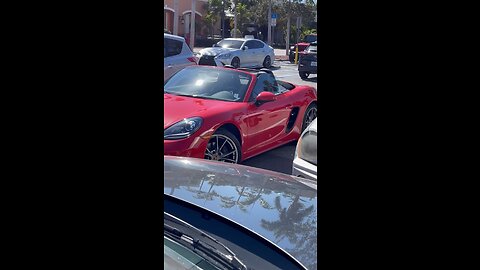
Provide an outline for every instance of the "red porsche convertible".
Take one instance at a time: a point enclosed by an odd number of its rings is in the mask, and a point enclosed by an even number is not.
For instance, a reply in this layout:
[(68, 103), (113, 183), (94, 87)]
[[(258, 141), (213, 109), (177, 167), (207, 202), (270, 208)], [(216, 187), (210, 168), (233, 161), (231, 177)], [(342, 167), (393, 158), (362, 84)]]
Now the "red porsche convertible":
[(179, 71), (164, 83), (164, 155), (183, 156), (237, 163), (292, 141), (298, 140), (301, 133), (313, 120), (317, 113), (317, 99), (316, 90), (309, 86), (299, 86), (277, 80), (271, 71), (266, 69), (235, 69), (226, 67), (192, 66)]

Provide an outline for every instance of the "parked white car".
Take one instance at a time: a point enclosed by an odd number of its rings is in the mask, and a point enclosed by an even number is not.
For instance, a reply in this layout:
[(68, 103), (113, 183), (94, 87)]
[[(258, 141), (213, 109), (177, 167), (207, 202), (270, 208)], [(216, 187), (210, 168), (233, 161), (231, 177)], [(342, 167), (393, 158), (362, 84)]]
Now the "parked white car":
[(315, 118), (310, 124), (303, 132), (300, 137), (297, 144), (293, 164), (292, 175), (309, 179), (313, 180), (317, 180), (317, 118)]
[(186, 43), (184, 38), (179, 36), (172, 35), (164, 33), (164, 81), (165, 81), (178, 71), (188, 66), (197, 64), (198, 60), (194, 55), (190, 48)]
[(213, 47), (202, 49), (199, 53), (199, 65), (206, 65), (219, 66), (230, 65), (236, 68), (241, 67), (261, 67), (270, 68), (275, 58), (274, 49), (260, 40), (247, 38), (226, 38), (213, 45)]

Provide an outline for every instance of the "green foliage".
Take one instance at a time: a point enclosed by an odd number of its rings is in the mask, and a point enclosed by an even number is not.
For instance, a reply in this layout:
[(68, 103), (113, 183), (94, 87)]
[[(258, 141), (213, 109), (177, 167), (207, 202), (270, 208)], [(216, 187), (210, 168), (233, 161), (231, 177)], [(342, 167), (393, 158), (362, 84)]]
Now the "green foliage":
[[(242, 31), (240, 29), (236, 29), (236, 38), (241, 38), (242, 36)], [(232, 25), (232, 31), (231, 33), (232, 37), (235, 37), (233, 27)], [(238, 25), (237, 26), (238, 28)]]

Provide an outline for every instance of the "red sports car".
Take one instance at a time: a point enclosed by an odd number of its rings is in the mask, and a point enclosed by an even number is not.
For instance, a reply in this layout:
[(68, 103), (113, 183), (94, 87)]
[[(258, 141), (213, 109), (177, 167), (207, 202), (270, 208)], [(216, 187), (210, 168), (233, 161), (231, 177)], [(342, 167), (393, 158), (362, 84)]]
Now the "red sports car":
[(169, 155), (202, 158), (227, 162), (237, 163), (292, 141), (298, 140), (301, 133), (317, 115), (317, 97), (316, 90), (309, 86), (299, 86), (277, 80), (269, 69), (235, 69), (226, 67), (192, 66), (179, 71), (164, 83), (164, 155)]

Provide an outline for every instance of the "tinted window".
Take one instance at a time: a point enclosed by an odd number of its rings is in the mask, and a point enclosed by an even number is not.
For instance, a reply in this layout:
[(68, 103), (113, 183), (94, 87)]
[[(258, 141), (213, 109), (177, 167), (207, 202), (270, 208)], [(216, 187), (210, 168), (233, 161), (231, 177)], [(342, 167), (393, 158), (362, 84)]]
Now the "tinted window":
[(257, 79), (255, 86), (249, 99), (250, 102), (255, 101), (255, 99), (258, 95), (260, 93), (264, 91), (271, 92), (275, 94), (279, 94), (278, 84), (273, 76), (274, 75), (266, 74), (260, 74)]
[(183, 42), (167, 38), (164, 38), (164, 57), (168, 57), (180, 54), (182, 50), (183, 44)]
[(309, 35), (305, 36), (305, 42), (310, 43), (311, 43), (317, 40), (317, 36), (315, 35)]
[(248, 41), (245, 43), (245, 47), (246, 46), (250, 49), (255, 49), (255, 43), (254, 45), (253, 41)]
[(255, 47), (253, 48), (259, 49), (264, 47), (263, 43), (259, 41), (252, 41)]

